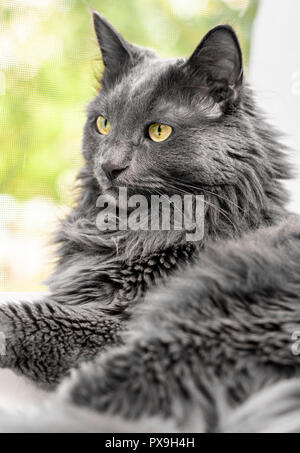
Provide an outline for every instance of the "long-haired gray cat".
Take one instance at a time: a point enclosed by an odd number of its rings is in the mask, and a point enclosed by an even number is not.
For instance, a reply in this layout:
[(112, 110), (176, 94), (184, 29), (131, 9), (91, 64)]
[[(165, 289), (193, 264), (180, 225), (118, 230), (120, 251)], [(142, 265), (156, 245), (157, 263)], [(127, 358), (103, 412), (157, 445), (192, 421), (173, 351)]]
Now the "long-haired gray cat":
[[(218, 26), (207, 34), (189, 58), (163, 60), (153, 51), (128, 43), (99, 13), (93, 12), (94, 24), (105, 67), (100, 91), (88, 108), (82, 148), (86, 164), (79, 175), (80, 191), (76, 207), (62, 224), (56, 238), (59, 250), (58, 265), (49, 283), (51, 294), (37, 303), (6, 304), (0, 306), (0, 329), (6, 337), (6, 354), (0, 357), (0, 367), (9, 368), (52, 391), (47, 404), (23, 415), (0, 413), (0, 430), (5, 431), (121, 431), (134, 430), (237, 431), (300, 431), (300, 389), (297, 332), (300, 328), (300, 219), (285, 211), (287, 199), (281, 180), (289, 177), (289, 171), (277, 133), (265, 121), (243, 76), (242, 55), (237, 37), (230, 26)], [(130, 194), (204, 195), (205, 208), (205, 234), (201, 241), (189, 242), (181, 231), (101, 231), (96, 227), (97, 201), (100, 194), (108, 193), (113, 197), (119, 187), (126, 187)]]

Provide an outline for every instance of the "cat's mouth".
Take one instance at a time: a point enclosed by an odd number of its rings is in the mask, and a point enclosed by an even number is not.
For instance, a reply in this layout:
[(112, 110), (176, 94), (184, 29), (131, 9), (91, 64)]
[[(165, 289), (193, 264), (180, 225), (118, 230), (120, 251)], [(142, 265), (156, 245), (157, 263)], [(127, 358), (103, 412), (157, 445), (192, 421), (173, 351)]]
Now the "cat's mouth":
[[(161, 177), (155, 177), (152, 175), (145, 175), (141, 176), (131, 174), (130, 179), (123, 175), (118, 176), (112, 180), (108, 178), (101, 172), (94, 172), (102, 195), (110, 198), (114, 198), (117, 204), (119, 203), (119, 199), (125, 195), (129, 197), (134, 196), (144, 196), (148, 199), (153, 195), (168, 196), (199, 193), (203, 194), (205, 185), (190, 186), (189, 184), (185, 185), (183, 181), (179, 181), (177, 180), (175, 184), (167, 178), (163, 180)], [(209, 189), (213, 189), (211, 185)]]

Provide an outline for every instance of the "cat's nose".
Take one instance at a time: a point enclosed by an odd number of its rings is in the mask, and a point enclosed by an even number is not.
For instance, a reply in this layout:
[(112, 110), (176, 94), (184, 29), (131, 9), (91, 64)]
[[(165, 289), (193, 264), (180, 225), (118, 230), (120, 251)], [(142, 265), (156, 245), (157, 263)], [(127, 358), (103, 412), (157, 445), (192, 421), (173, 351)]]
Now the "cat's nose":
[(104, 161), (101, 166), (101, 167), (105, 174), (108, 179), (112, 181), (113, 180), (117, 178), (122, 172), (128, 168), (128, 167), (129, 166), (124, 163), (117, 162), (113, 160), (109, 159), (109, 160)]

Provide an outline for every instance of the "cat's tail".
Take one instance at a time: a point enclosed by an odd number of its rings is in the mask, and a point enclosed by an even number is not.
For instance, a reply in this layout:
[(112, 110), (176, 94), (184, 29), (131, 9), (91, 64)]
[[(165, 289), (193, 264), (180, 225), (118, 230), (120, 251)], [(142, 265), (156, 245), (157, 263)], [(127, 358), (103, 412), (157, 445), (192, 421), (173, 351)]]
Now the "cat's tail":
[(245, 433), (300, 433), (300, 379), (292, 379), (275, 384), (255, 394), (250, 398), (241, 406), (232, 413), (229, 417), (225, 417), (220, 427), (220, 432)]
[[(181, 427), (171, 421), (157, 418), (149, 419), (142, 419), (138, 421), (127, 421), (121, 418), (83, 409), (72, 405), (60, 404), (55, 400), (25, 412), (12, 409), (8, 410), (0, 409), (0, 433), (55, 433), (78, 432), (89, 433), (93, 432), (100, 433), (147, 433), (206, 432), (205, 425), (199, 418), (198, 410), (192, 411), (188, 422)], [(222, 410), (219, 415), (219, 422), (213, 431), (225, 433), (300, 433), (300, 379), (293, 379), (275, 384), (255, 394), (237, 409), (229, 412)]]

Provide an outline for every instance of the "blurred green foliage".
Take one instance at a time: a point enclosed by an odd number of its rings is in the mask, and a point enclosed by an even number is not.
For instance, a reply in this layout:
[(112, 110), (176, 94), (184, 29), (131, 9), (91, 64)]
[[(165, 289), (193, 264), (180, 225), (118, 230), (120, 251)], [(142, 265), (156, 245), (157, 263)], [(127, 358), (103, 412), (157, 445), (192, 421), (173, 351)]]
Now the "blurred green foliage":
[(2, 0), (0, 7), (0, 74), (3, 86), (0, 98), (0, 191), (25, 200), (37, 195), (43, 195), (63, 204), (69, 202), (69, 188), (81, 163), (80, 146), (85, 106), (95, 93), (95, 83), (94, 74), (99, 64), (99, 53), (93, 33), (89, 5), (104, 14), (129, 41), (154, 48), (164, 57), (187, 56), (191, 53), (205, 33), (212, 27), (221, 23), (229, 23), (236, 29), (241, 41), (246, 65), (249, 58), (252, 27), (257, 12), (258, 0), (92, 0)]

